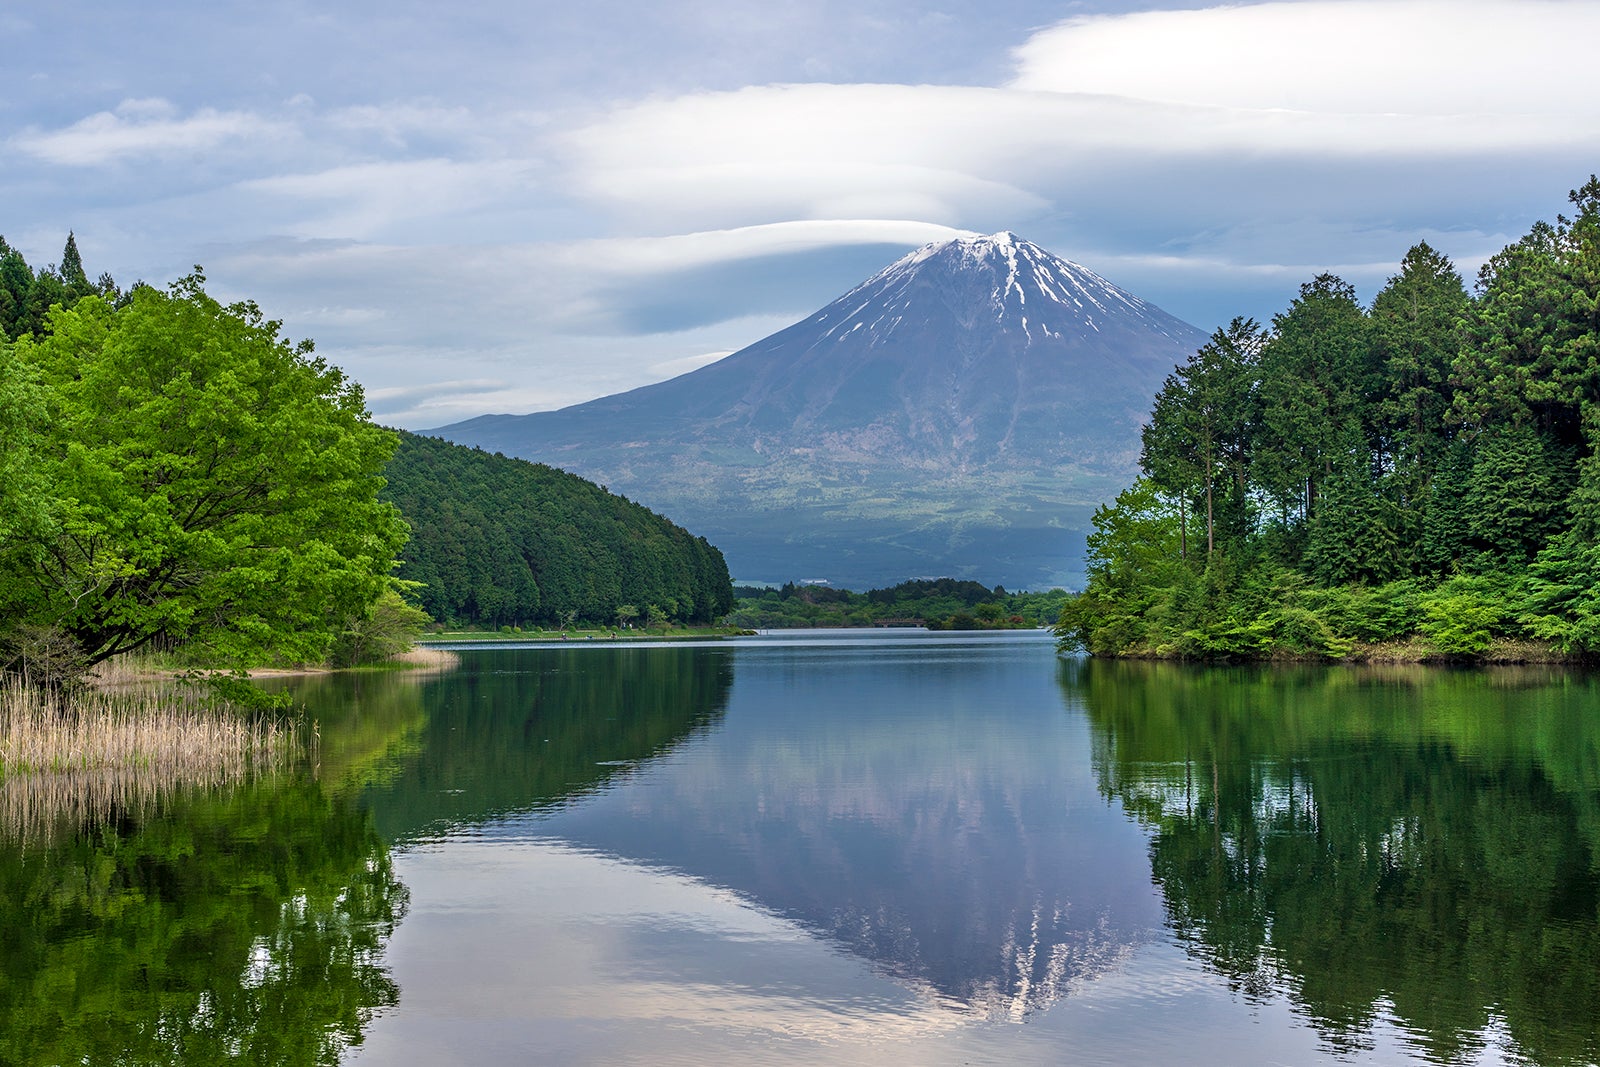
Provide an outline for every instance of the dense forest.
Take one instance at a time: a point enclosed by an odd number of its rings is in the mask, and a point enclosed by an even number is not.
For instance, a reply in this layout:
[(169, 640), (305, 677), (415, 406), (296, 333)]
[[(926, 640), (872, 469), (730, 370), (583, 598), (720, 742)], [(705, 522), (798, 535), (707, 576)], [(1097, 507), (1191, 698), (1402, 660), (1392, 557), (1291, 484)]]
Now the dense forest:
[(422, 583), (414, 592), (424, 610), (440, 621), (494, 625), (552, 624), (570, 627), (579, 622), (606, 625), (673, 620), (708, 624), (728, 613), (734, 601), (726, 563), (717, 548), (639, 505), (562, 470), (402, 432), (400, 448), (386, 469), (384, 498), (394, 503), (412, 526), (412, 535), (397, 573), (402, 580)]
[(824, 586), (787, 584), (778, 588), (735, 586), (736, 603), (729, 623), (747, 629), (908, 625), (939, 629), (969, 630), (1035, 627), (1055, 621), (1068, 595), (1060, 589), (1044, 593), (1008, 593), (1003, 587), (987, 588), (977, 581), (944, 578), (911, 580), (861, 593)]
[(1141, 479), (1095, 515), (1089, 546), (1087, 589), (1062, 612), (1062, 642), (1099, 654), (1205, 658), (1338, 657), (1363, 654), (1462, 657), (1600, 653), (1600, 180), (1592, 179), (1569, 197), (1574, 215), (1540, 224), (1485, 263), (1470, 292), (1450, 261), (1425, 243), (1416, 245), (1368, 307), (1360, 305), (1352, 287), (1331, 274), (1317, 276), (1268, 327), (1236, 318), (1167, 378), (1144, 429)]

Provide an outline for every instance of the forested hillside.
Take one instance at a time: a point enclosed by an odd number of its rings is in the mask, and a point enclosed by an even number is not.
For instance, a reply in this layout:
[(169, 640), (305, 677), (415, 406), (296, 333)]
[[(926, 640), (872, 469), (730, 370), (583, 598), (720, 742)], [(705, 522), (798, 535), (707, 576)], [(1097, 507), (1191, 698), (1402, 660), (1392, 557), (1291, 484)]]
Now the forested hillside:
[(1143, 434), (1142, 479), (1096, 514), (1089, 544), (1089, 587), (1062, 615), (1062, 638), (1098, 654), (1197, 657), (1344, 656), (1372, 642), (1410, 643), (1413, 652), (1454, 657), (1481, 656), (1497, 643), (1531, 641), (1570, 655), (1600, 650), (1600, 179), (1570, 194), (1575, 216), (1542, 223), (1485, 263), (1470, 294), (1450, 261), (1423, 242), (1367, 308), (1339, 277), (1320, 275), (1267, 327), (1237, 318), (1166, 379)]
[(706, 624), (728, 613), (733, 603), (731, 580), (722, 554), (713, 546), (645, 508), (565, 471), (412, 434), (402, 434), (400, 448), (387, 468), (385, 498), (396, 505), (413, 528), (397, 576), (422, 583), (416, 594), (425, 610), (440, 621), (502, 625), (533, 623), (569, 626), (579, 621), (599, 624), (668, 619)]

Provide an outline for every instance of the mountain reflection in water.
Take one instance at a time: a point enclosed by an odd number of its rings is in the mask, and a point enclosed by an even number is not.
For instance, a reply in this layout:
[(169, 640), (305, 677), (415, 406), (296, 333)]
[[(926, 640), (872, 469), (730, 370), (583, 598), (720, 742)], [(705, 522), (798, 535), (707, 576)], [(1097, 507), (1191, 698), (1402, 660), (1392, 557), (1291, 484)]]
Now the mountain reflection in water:
[[(325, 757), (354, 777), (414, 899), (389, 948), (401, 1002), (375, 1020), (359, 1058), (376, 1063), (545, 1058), (553, 1062), (1183, 1062), (1592, 1063), (1600, 1060), (1600, 870), (1600, 690), (1585, 674), (1300, 668), (1233, 670), (1056, 659), (1047, 635), (814, 634), (699, 647), (529, 649), (467, 652), (460, 671), (415, 685), (385, 748), (366, 741)], [(358, 681), (339, 706), (371, 709), (388, 682)], [(345, 722), (338, 735), (365, 739), (360, 723)]]
[(908, 649), (879, 646), (834, 656), (828, 671), (801, 671), (800, 650), (748, 648), (738, 656), (725, 722), (682, 753), (616, 781), (604, 792), (539, 822), (537, 832), (592, 850), (678, 871), (734, 891), (772, 913), (801, 923), (898, 978), (988, 1016), (1017, 1019), (1066, 995), (1073, 984), (1101, 973), (1149, 936), (1161, 921), (1140, 842), (1095, 792), (1084, 725), (1065, 717), (1048, 675), (1020, 675), (1013, 668), (1017, 651), (1038, 658), (1029, 644), (951, 642), (936, 652), (923, 640)]

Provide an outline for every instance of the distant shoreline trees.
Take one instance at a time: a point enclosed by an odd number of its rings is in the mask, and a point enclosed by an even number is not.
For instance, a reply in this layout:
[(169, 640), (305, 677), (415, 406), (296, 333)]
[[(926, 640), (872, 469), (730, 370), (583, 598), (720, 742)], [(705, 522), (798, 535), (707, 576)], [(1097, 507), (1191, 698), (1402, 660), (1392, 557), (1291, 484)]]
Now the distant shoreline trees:
[(1068, 595), (1060, 589), (1036, 593), (1008, 593), (1001, 585), (991, 589), (976, 581), (943, 578), (911, 580), (861, 593), (827, 586), (786, 584), (778, 588), (735, 586), (736, 606), (728, 621), (745, 629), (817, 627), (925, 626), (929, 630), (982, 630), (1032, 628), (1054, 621)]
[(1600, 181), (1594, 177), (1569, 196), (1575, 215), (1540, 224), (1486, 263), (1471, 294), (1448, 259), (1423, 242), (1415, 246), (1367, 309), (1335, 275), (1318, 275), (1268, 327), (1237, 318), (1167, 378), (1144, 431), (1141, 481), (1095, 515), (1086, 589), (1062, 614), (1062, 639), (1098, 654), (1214, 658), (1346, 655), (1359, 642), (1421, 640), (1441, 656), (1476, 657), (1498, 639), (1534, 638), (1572, 656), (1600, 650)]

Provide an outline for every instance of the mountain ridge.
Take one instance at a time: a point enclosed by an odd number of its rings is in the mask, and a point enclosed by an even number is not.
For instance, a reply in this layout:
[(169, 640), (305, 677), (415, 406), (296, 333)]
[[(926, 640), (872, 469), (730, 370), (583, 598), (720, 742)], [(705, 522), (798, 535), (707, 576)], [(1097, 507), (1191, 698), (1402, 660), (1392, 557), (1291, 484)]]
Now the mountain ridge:
[(1200, 331), (1082, 267), (1003, 231), (926, 245), (898, 259), (808, 317), (712, 364), (668, 380), (555, 411), (521, 415), (485, 415), (428, 432), (570, 469), (694, 526), (723, 547), (740, 577), (779, 578), (819, 572), (856, 584), (881, 584), (916, 574), (940, 573), (1031, 585), (1069, 581), (1082, 571), (1076, 557), (1093, 503), (1131, 479), (1137, 463), (1139, 426), (1164, 375), (1205, 340)]

